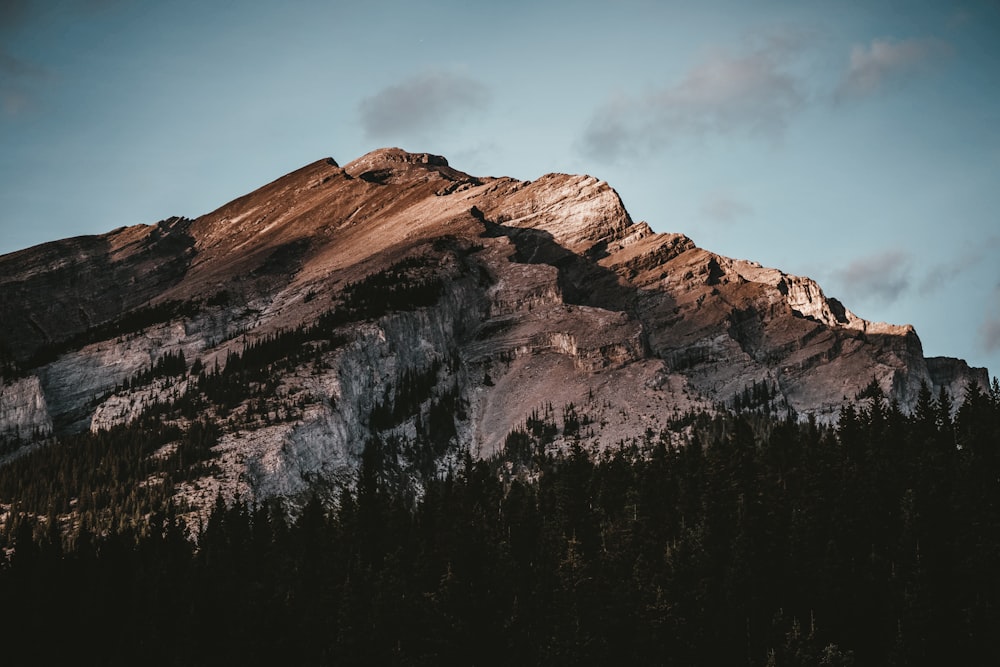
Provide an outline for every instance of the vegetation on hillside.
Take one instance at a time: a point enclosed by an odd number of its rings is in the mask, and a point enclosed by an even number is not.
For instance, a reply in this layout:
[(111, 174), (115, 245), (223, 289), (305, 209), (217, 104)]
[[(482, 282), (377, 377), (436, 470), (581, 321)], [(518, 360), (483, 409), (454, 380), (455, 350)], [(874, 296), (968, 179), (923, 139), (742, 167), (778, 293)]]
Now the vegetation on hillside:
[[(1000, 664), (994, 633), (1000, 619), (1000, 387), (988, 394), (971, 385), (953, 418), (950, 399), (923, 391), (913, 414), (906, 416), (877, 393), (843, 410), (835, 428), (752, 412), (686, 415), (687, 443), (674, 447), (664, 432), (592, 458), (575, 444), (558, 456), (545, 446), (555, 432), (571, 437), (587, 419), (578, 407), (541, 411), (510, 436), (506, 453), (489, 462), (467, 459), (455, 471), (428, 482), (419, 500), (399, 491), (392, 449), (375, 439), (366, 447), (356, 486), (330, 511), (315, 499), (290, 516), (278, 503), (256, 507), (220, 501), (194, 542), (168, 501), (144, 518), (96, 535), (87, 522), (64, 526), (42, 514), (15, 509), (4, 539), (9, 557), (0, 569), (0, 626), (6, 630), (5, 664), (84, 662), (176, 664), (605, 664), (888, 665)], [(10, 487), (10, 466), (1, 469), (0, 500), (32, 497), (32, 485), (62, 486), (69, 505), (105, 481), (77, 481), (87, 468), (101, 469), (101, 453), (123, 446), (135, 461), (168, 436), (153, 429), (148, 443), (114, 444), (112, 435), (73, 450), (91, 459), (77, 471), (21, 471), (23, 486)], [(183, 435), (194, 453), (213, 436), (209, 424)], [(28, 637), (56, 637), (59, 641), (31, 642)]]

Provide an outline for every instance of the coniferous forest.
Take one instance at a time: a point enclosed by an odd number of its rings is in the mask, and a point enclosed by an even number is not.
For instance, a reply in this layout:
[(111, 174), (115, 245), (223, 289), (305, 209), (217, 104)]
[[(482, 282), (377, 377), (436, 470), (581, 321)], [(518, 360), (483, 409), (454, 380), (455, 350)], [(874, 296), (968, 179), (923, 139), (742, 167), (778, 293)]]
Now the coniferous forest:
[[(775, 417), (761, 409), (685, 415), (666, 429), (597, 456), (576, 446), (556, 456), (545, 445), (555, 432), (571, 437), (587, 417), (571, 409), (537, 415), (508, 438), (507, 452), (493, 460), (467, 460), (414, 494), (394, 473), (390, 442), (367, 442), (355, 490), (343, 492), (331, 511), (316, 497), (294, 508), (219, 500), (204, 526), (184, 526), (168, 494), (134, 489), (116, 500), (53, 496), (51, 476), (14, 477), (17, 466), (0, 467), (0, 503), (33, 497), (37, 509), (13, 508), (0, 543), (6, 556), (0, 569), (0, 631), (4, 664), (562, 665), (996, 665), (1000, 657), (1000, 387), (988, 393), (971, 385), (955, 411), (949, 397), (924, 390), (912, 414), (904, 414), (876, 391), (843, 410), (835, 426)], [(120, 447), (123, 458), (141, 459), (173, 435), (151, 430), (148, 443), (124, 434), (104, 434), (104, 446), (85, 439), (63, 448), (67, 457)], [(142, 507), (141, 519), (108, 524), (56, 521), (56, 512), (84, 506), (99, 516), (102, 508)], [(214, 437), (210, 424), (185, 435), (184, 454), (201, 466)], [(87, 494), (108, 493), (96, 472), (85, 478)], [(53, 463), (52, 475), (80, 475), (68, 463)], [(178, 460), (157, 462), (165, 474), (181, 474)], [(61, 503), (47, 518), (41, 504)], [(669, 437), (684, 428), (684, 443)]]

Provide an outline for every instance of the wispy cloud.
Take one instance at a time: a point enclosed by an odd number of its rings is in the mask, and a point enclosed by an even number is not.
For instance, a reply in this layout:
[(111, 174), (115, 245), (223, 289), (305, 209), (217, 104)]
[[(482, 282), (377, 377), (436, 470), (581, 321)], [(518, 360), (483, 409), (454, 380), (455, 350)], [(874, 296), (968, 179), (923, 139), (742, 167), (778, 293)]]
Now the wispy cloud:
[(894, 302), (910, 286), (909, 269), (910, 257), (907, 253), (897, 250), (890, 250), (881, 253), (857, 259), (844, 268), (835, 272), (835, 276), (852, 299), (861, 300), (872, 299), (886, 304)]
[(754, 211), (750, 205), (721, 192), (711, 194), (703, 200), (701, 207), (701, 213), (704, 218), (717, 223), (726, 224), (732, 224), (743, 218), (750, 216)]
[(931, 266), (921, 281), (919, 287), (920, 295), (927, 295), (935, 291), (968, 271), (977, 267), (989, 257), (993, 257), (1000, 248), (1000, 236), (991, 236), (977, 244), (974, 248), (969, 248), (947, 261)]
[(992, 303), (987, 315), (979, 328), (980, 342), (983, 348), (986, 352), (991, 353), (1000, 351), (1000, 283), (998, 283), (993, 290), (993, 294)]
[(10, 78), (33, 77), (40, 77), (46, 74), (45, 69), (32, 63), (16, 58), (0, 48), (0, 76)]
[(470, 112), (485, 109), (489, 100), (489, 92), (486, 86), (477, 80), (461, 74), (447, 71), (433, 71), (421, 73), (412, 78), (387, 87), (361, 101), (358, 107), (361, 125), (366, 136), (370, 138), (384, 138), (406, 136), (422, 133), (443, 127)]
[(848, 65), (834, 93), (835, 99), (840, 100), (868, 96), (930, 67), (950, 57), (952, 53), (951, 44), (936, 38), (916, 38), (903, 40), (883, 39), (873, 39), (869, 45), (856, 44), (852, 47)]
[(471, 170), (471, 173), (476, 173), (474, 169), (489, 168), (490, 159), (503, 154), (504, 150), (501, 144), (490, 140), (485, 140), (478, 143), (462, 147), (455, 150), (449, 150), (448, 155), (449, 162), (452, 166), (461, 165), (459, 168), (463, 170)]
[(946, 23), (946, 27), (950, 30), (958, 30), (970, 24), (973, 20), (973, 14), (967, 8), (959, 7), (951, 14)]
[(698, 137), (715, 134), (739, 134), (761, 136), (771, 140), (780, 139), (791, 119), (805, 103), (806, 97), (802, 83), (789, 69), (799, 49), (792, 40), (771, 39), (744, 52), (735, 54), (720, 49), (687, 72), (679, 81), (636, 97), (620, 96), (606, 104), (593, 115), (585, 131), (582, 142), (584, 152), (610, 161), (628, 152), (656, 150), (681, 137)]
[(32, 63), (16, 58), (5, 51), (0, 44), (0, 108), (6, 116), (15, 116), (30, 106), (30, 95), (28, 91), (34, 83), (48, 77), (47, 71)]
[(980, 333), (982, 345), (987, 352), (995, 352), (1000, 351), (1000, 317), (995, 316), (986, 318), (980, 328)]
[(28, 0), (0, 0), (0, 112), (8, 117), (15, 116), (31, 106), (31, 90), (34, 84), (47, 77), (49, 73), (41, 66), (13, 55), (8, 47), (10, 35), (25, 29), (31, 17), (31, 7)]

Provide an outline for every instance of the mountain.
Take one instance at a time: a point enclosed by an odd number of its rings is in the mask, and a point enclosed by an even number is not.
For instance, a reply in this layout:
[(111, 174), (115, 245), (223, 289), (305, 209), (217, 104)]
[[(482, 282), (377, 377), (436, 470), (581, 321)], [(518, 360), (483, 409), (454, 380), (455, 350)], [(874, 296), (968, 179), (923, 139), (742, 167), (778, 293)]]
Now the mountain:
[[(0, 257), (0, 365), (0, 437), (8, 455), (55, 436), (143, 424), (154, 418), (188, 434), (197, 420), (218, 430), (203, 456), (213, 463), (175, 489), (184, 498), (206, 506), (218, 492), (260, 499), (352, 484), (366, 442), (391, 443), (395, 465), (413, 478), (445, 469), (466, 452), (484, 458), (503, 450), (518, 429), (549, 429), (551, 447), (577, 439), (586, 447), (603, 448), (659, 430), (693, 410), (754, 409), (832, 421), (844, 405), (875, 385), (906, 409), (914, 405), (922, 383), (959, 397), (969, 381), (987, 386), (987, 371), (952, 358), (925, 358), (914, 328), (864, 321), (821, 290), (813, 280), (705, 251), (683, 234), (655, 234), (645, 222), (634, 222), (609, 184), (589, 176), (549, 174), (534, 181), (475, 177), (453, 168), (441, 157), (382, 148), (340, 167), (332, 158), (314, 162), (195, 220), (177, 218), (44, 244)], [(187, 440), (166, 442), (154, 456), (173, 457)]]

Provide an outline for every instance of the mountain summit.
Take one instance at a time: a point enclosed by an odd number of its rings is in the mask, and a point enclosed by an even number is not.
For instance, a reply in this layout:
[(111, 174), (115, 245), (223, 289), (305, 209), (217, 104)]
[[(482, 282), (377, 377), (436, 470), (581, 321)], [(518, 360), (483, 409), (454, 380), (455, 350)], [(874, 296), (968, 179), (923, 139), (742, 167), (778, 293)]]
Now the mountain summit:
[(391, 148), (374, 151), (341, 167), (331, 158), (316, 161), (193, 221), (178, 218), (45, 244), (0, 257), (0, 363), (0, 429), (7, 452), (50, 435), (107, 429), (156, 417), (184, 429), (196, 420), (210, 421), (220, 429), (210, 448), (214, 471), (180, 490), (191, 497), (210, 498), (218, 490), (250, 497), (294, 495), (321, 483), (351, 483), (364, 444), (374, 438), (401, 444), (395, 456), (404, 470), (434, 472), (465, 451), (481, 458), (502, 450), (515, 430), (546, 421), (546, 414), (587, 415), (572, 428), (554, 429), (552, 447), (574, 440), (597, 449), (657, 429), (691, 409), (748, 408), (829, 420), (874, 383), (903, 407), (913, 406), (922, 385), (957, 396), (970, 381), (986, 385), (987, 372), (951, 358), (925, 358), (914, 328), (865, 321), (824, 293), (813, 280), (705, 251), (683, 234), (660, 234), (630, 217), (613, 187), (591, 176), (548, 174), (534, 181), (472, 176), (451, 167), (444, 157)]

